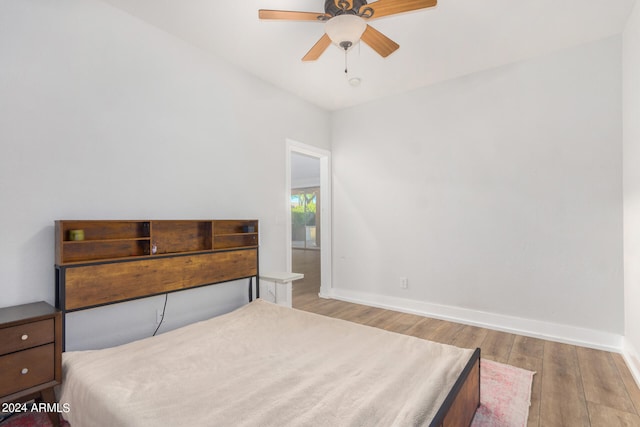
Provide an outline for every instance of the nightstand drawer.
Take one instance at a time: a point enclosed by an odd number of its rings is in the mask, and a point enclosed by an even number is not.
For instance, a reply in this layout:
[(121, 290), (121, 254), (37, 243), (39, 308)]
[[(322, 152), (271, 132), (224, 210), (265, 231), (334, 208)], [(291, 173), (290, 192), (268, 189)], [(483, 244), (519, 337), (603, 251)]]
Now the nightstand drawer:
[(0, 355), (49, 343), (54, 342), (54, 318), (40, 321), (28, 323), (21, 325), (0, 329)]
[(50, 344), (18, 352), (13, 353), (0, 357), (0, 387), (0, 396), (4, 396), (41, 384), (54, 380), (54, 344)]

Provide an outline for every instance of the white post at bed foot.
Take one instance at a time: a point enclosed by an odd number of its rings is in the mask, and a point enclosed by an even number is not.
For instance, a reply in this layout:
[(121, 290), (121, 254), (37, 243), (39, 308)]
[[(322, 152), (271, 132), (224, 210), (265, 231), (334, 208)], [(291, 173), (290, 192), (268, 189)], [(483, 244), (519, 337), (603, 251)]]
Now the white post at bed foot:
[(296, 280), (303, 279), (304, 275), (300, 273), (280, 272), (273, 272), (263, 273), (261, 272), (259, 277), (260, 279), (260, 292), (261, 298), (267, 301), (291, 308), (292, 306), (292, 282)]

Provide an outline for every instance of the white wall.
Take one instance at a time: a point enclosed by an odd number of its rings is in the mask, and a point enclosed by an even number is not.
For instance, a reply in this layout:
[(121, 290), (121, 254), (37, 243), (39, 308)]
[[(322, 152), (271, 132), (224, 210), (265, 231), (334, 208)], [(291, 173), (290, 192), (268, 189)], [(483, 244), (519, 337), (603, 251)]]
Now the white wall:
[(624, 162), (623, 166), (624, 188), (624, 249), (625, 315), (625, 357), (635, 376), (636, 380), (640, 385), (640, 123), (638, 119), (640, 115), (640, 4), (636, 3), (635, 8), (627, 23), (623, 38), (623, 148)]
[[(334, 282), (334, 297), (418, 312), (506, 329), (610, 348), (620, 345), (623, 328), (623, 313), (621, 109), (621, 37), (614, 37), (532, 60), (505, 66), (334, 113), (332, 144), (334, 171)], [(400, 276), (408, 277), (409, 289), (400, 289)]]
[[(121, 219), (258, 218), (261, 222), (260, 267), (281, 271), (285, 266), (285, 230), (283, 204), (285, 193), (285, 139), (290, 138), (324, 148), (329, 148), (329, 114), (240, 71), (118, 10), (95, 0), (7, 0), (0, 2), (0, 278), (0, 307), (40, 300), (54, 303), (54, 219)], [(128, 310), (119, 305), (72, 316), (77, 321), (70, 322), (70, 348), (91, 345), (98, 341), (108, 344), (151, 333), (155, 325), (155, 310), (162, 307), (163, 297), (128, 303)], [(246, 286), (223, 285), (169, 296), (167, 327), (234, 308), (246, 298)]]

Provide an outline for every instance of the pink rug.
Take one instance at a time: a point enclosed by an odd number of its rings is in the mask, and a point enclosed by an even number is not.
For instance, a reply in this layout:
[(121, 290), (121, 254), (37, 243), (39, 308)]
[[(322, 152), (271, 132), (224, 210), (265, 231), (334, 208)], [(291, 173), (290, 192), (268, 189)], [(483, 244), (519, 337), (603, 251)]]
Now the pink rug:
[[(17, 414), (12, 416), (0, 424), (1, 427), (52, 427), (52, 424), (49, 419), (48, 414), (40, 412), (24, 412), (26, 413)], [(60, 417), (61, 422), (60, 427), (70, 427), (66, 421)]]
[[(481, 359), (481, 405), (472, 421), (472, 427), (518, 427), (526, 425), (529, 411), (533, 372), (485, 359)], [(24, 413), (12, 417), (4, 422), (0, 423), (0, 427), (48, 427), (52, 425), (45, 413)], [(62, 427), (70, 427), (64, 420), (61, 424)]]
[(527, 422), (530, 404), (532, 384), (534, 372), (485, 359), (481, 359), (481, 405), (478, 409), (472, 423), (472, 427), (515, 427), (526, 426)]

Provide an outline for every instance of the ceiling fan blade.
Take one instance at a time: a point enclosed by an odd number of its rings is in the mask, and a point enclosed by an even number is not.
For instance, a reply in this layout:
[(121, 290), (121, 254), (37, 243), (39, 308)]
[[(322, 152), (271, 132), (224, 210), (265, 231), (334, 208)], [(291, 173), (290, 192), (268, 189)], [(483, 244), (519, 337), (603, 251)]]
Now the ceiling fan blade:
[(372, 18), (373, 19), (400, 13), (412, 11), (425, 8), (432, 7), (437, 5), (437, 0), (380, 0), (368, 4), (363, 7), (371, 8), (374, 12)]
[(308, 52), (302, 59), (302, 61), (310, 61), (317, 60), (320, 56), (327, 48), (331, 43), (331, 41), (327, 34), (325, 33)]
[(273, 10), (269, 10), (259, 9), (259, 18), (262, 19), (285, 20), (309, 21), (325, 22), (318, 18), (320, 17), (330, 17), (324, 13), (320, 12), (307, 12), (289, 11)]
[(380, 32), (376, 30), (371, 26), (367, 25), (367, 27), (361, 38), (361, 40), (367, 44), (379, 54), (383, 57), (387, 57), (392, 53), (399, 48), (398, 44)]

